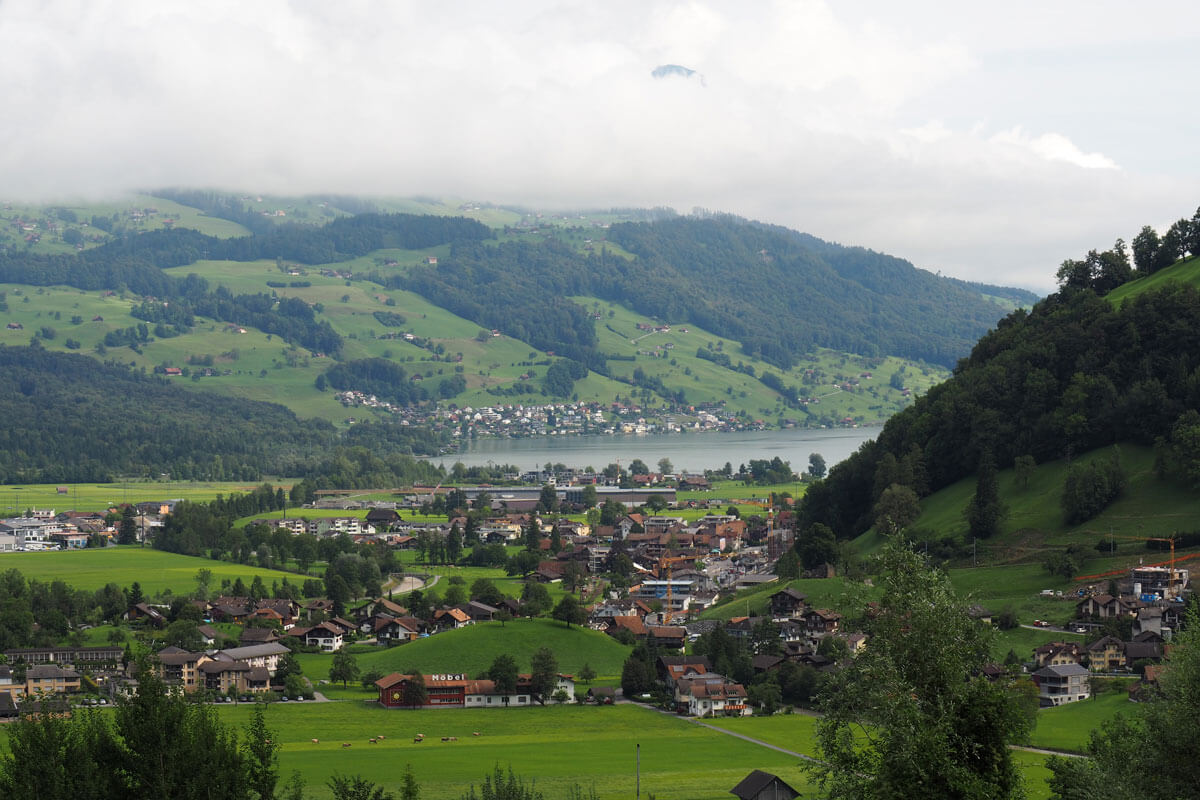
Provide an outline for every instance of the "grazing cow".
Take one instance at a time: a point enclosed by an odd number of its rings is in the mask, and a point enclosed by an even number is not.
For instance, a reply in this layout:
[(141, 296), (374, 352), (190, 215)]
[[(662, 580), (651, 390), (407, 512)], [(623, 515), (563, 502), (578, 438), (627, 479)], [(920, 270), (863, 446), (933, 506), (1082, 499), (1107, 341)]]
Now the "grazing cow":
[(378, 740), (382, 740), (386, 738), (384, 735), (380, 735), (376, 737)]
[(445, 737), (445, 736), (441, 738), (442, 743), (443, 742), (448, 742), (450, 741), (450, 737)]
[(370, 738), (368, 741), (373, 744), (378, 742), (377, 741), (376, 738)]
[(481, 734), (481, 733), (477, 731), (474, 731), (472, 735), (477, 737), (482, 735)]
[(341, 745), (345, 748), (351, 747), (351, 743), (349, 742), (345, 742)]
[(310, 741), (314, 744), (318, 744), (319, 742), (320, 741), (316, 738), (314, 738)]
[(418, 743), (423, 741), (423, 737), (419, 736), (415, 737), (414, 737), (413, 741), (414, 743)]

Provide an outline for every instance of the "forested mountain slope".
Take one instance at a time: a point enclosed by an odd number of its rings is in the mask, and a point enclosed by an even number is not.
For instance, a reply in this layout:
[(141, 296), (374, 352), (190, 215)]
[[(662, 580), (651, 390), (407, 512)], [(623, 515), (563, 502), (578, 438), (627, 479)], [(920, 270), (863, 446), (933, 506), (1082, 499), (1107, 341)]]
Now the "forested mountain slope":
[[(669, 324), (692, 323), (740, 343), (742, 352), (786, 370), (818, 346), (871, 356), (894, 355), (950, 366), (999, 318), (1002, 309), (965, 285), (919, 270), (906, 261), (861, 248), (846, 248), (789, 230), (725, 216), (709, 216), (612, 225), (607, 238), (635, 256), (632, 260), (601, 252), (582, 256), (554, 240), (540, 244), (479, 242), (456, 247), (451, 258), (435, 267), (419, 267), (397, 284), (417, 291), (437, 303), (486, 326), (520, 330), (532, 344), (545, 348), (557, 335), (562, 353), (597, 368), (591, 323), (581, 312), (561, 303), (563, 295), (588, 295), (617, 302)], [(539, 325), (538, 308), (550, 324)]]
[[(1032, 456), (1037, 463), (1062, 458), (1118, 442), (1160, 443), (1164, 474), (1194, 483), (1196, 450), (1191, 444), (1200, 424), (1200, 292), (1190, 284), (1163, 280), (1160, 272), (1145, 291), (1126, 283), (1119, 304), (1089, 288), (1066, 286), (1028, 311), (1016, 310), (982, 339), (951, 377), (887, 422), (879, 437), (832, 471), (826, 480), (809, 489), (799, 512), (804, 523), (825, 523), (841, 536), (854, 536), (872, 526), (875, 503), (894, 482), (911, 487), (920, 497), (976, 473), (984, 458), (1005, 469), (1022, 456)], [(1185, 263), (1174, 268), (1187, 275)]]
[(8, 391), (0, 393), (0, 482), (109, 482), (119, 475), (157, 476), (167, 472), (177, 479), (257, 480), (266, 475), (308, 477), (337, 486), (380, 485), (435, 476), (436, 469), (405, 454), (414, 450), (432, 452), (438, 443), (424, 431), (384, 424), (360, 424), (343, 433), (321, 420), (302, 421), (283, 406), (184, 390), (163, 378), (145, 375), (120, 365), (107, 365), (81, 355), (51, 352), (39, 347), (0, 347), (0, 366)]

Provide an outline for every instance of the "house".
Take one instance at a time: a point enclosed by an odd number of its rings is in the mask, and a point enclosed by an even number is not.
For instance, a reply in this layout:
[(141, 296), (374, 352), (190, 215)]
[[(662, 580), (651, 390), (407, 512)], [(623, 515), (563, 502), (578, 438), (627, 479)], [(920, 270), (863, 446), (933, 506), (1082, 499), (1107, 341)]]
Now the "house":
[(279, 641), (282, 637), (272, 629), (266, 628), (246, 628), (241, 631), (239, 642), (242, 645), (264, 644), (272, 642)]
[(334, 652), (341, 649), (344, 643), (345, 628), (330, 621), (325, 621), (308, 628), (297, 628), (292, 630), (292, 635), (300, 639), (308, 646), (316, 646), (321, 648), (322, 652)]
[(1115, 617), (1127, 614), (1131, 615), (1135, 613), (1135, 608), (1131, 601), (1105, 593), (1090, 595), (1077, 603), (1076, 608), (1077, 616), (1081, 618), (1091, 617), (1106, 618)]
[(204, 654), (192, 653), (177, 647), (172, 646), (159, 651), (158, 655), (160, 676), (167, 684), (181, 687), (185, 692), (191, 692), (203, 687), (203, 683), (199, 670), (200, 661), (208, 659)]
[(649, 641), (661, 649), (674, 650), (682, 650), (685, 645), (687, 633), (685, 628), (677, 626), (659, 626), (651, 625), (646, 627)]
[(78, 692), (81, 686), (79, 673), (71, 669), (67, 669), (53, 664), (43, 664), (27, 668), (24, 689), (24, 693), (28, 696), (42, 694), (62, 694)]
[(1125, 667), (1125, 646), (1121, 640), (1113, 636), (1106, 636), (1086, 646), (1090, 669), (1095, 672), (1110, 672)]
[(365, 518), (365, 522), (373, 526), (378, 531), (386, 530), (396, 523), (401, 521), (400, 514), (393, 509), (379, 508), (372, 508), (368, 512)]
[(669, 689), (673, 689), (678, 681), (684, 679), (711, 673), (711, 664), (706, 656), (660, 656), (656, 663), (656, 671), (659, 679), (663, 681)]
[(476, 600), (472, 600), (456, 607), (457, 609), (467, 614), (473, 622), (483, 622), (492, 621), (499, 609), (495, 607)]
[(82, 662), (115, 665), (121, 662), (125, 654), (124, 649), (117, 646), (84, 646), (80, 647), (56, 647), (9, 649), (3, 652), (10, 664), (22, 663), (33, 664), (54, 663), (72, 665)]
[(970, 617), (986, 625), (992, 625), (993, 614), (990, 610), (983, 606), (978, 604), (973, 604), (968, 607), (967, 612)]
[(742, 800), (794, 800), (800, 793), (780, 778), (770, 773), (755, 769), (729, 792)]
[(1124, 643), (1125, 667), (1133, 670), (1139, 662), (1156, 662), (1161, 661), (1163, 654), (1163, 646), (1161, 642), (1136, 640)]
[(155, 627), (161, 627), (166, 624), (166, 617), (156, 609), (143, 602), (131, 606), (125, 615), (126, 619), (132, 622), (141, 620)]
[(452, 608), (448, 609), (439, 609), (434, 612), (433, 619), (434, 625), (440, 630), (446, 630), (464, 627), (473, 623), (472, 618), (464, 611), (458, 608)]
[(197, 629), (206, 645), (212, 645), (216, 643), (218, 639), (222, 638), (222, 634), (210, 625), (199, 625)]
[(1033, 649), (1034, 661), (1038, 668), (1071, 664), (1079, 664), (1083, 654), (1081, 646), (1077, 643), (1051, 642)]
[(223, 694), (248, 692), (255, 693), (266, 692), (269, 688), (270, 675), (266, 669), (261, 667), (252, 667), (244, 661), (209, 660), (199, 664), (199, 673), (203, 676), (203, 689)]
[(373, 618), (373, 633), (379, 643), (401, 643), (416, 640), (420, 635), (420, 629), (416, 620), (389, 617), (385, 616), (378, 616)]
[(789, 587), (776, 592), (769, 597), (769, 604), (772, 617), (776, 619), (788, 618), (801, 615), (805, 612), (807, 596)]
[(1086, 699), (1091, 695), (1088, 681), (1089, 671), (1077, 663), (1068, 663), (1047, 666), (1033, 673), (1032, 678), (1038, 689), (1040, 707), (1057, 706)]
[(244, 660), (253, 667), (264, 667), (271, 675), (275, 673), (280, 657), (291, 652), (287, 647), (277, 642), (264, 644), (231, 648), (218, 651), (213, 657), (228, 660)]
[(810, 638), (819, 638), (829, 634), (837, 632), (842, 616), (836, 612), (825, 609), (808, 609), (802, 616), (805, 623), (806, 630)]
[(648, 631), (642, 617), (634, 615), (629, 616), (614, 616), (610, 618), (606, 632), (610, 635), (615, 636), (621, 630), (628, 630), (636, 639), (643, 639), (648, 635)]
[(709, 674), (681, 680), (676, 684), (675, 697), (677, 709), (686, 707), (686, 713), (696, 717), (719, 716), (744, 716), (750, 714), (751, 710), (747, 703), (747, 693), (742, 685), (728, 681), (723, 675)]

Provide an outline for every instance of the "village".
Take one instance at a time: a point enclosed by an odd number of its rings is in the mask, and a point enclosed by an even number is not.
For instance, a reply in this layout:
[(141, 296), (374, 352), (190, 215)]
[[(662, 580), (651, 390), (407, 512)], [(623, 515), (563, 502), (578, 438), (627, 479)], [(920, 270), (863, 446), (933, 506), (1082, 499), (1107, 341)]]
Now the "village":
[[(260, 517), (253, 522), (273, 530), (405, 553), (406, 571), (390, 574), (387, 594), (354, 600), (330, 599), (320, 581), (295, 582), (286, 596), (266, 597), (265, 587), (230, 586), (230, 594), (165, 603), (132, 596), (119, 622), (151, 643), (163, 629), (182, 620), (195, 624), (190, 648), (170, 645), (155, 650), (156, 670), (171, 686), (217, 700), (265, 696), (277, 700), (313, 698), (321, 683), (300, 677), (289, 658), (293, 652), (339, 653), (351, 642), (391, 648), (481, 624), (544, 615), (599, 631), (626, 645), (642, 646), (654, 655), (655, 684), (632, 696), (614, 686), (595, 686), (577, 694), (577, 675), (559, 674), (553, 693), (562, 702), (652, 701), (695, 717), (748, 715), (765, 707), (750, 684), (781, 670), (837, 671), (871, 643), (852, 620), (860, 618), (815, 602), (789, 586), (787, 576), (830, 580), (837, 572), (829, 562), (798, 571), (781, 569), (796, 540), (786, 507), (749, 520), (732, 513), (674, 516), (679, 485), (704, 478), (676, 475), (673, 486), (658, 486), (665, 476), (639, 475), (630, 489), (586, 482), (517, 487), (472, 486), (420, 490), (403, 503), (353, 501), (328, 493), (313, 506), (354, 508), (366, 515)], [(1022, 657), (988, 666), (987, 677), (1026, 676), (1036, 687), (1040, 705), (1048, 708), (1089, 698), (1095, 677), (1135, 676), (1129, 695), (1135, 700), (1154, 685), (1190, 591), (1188, 571), (1173, 567), (1138, 567), (1065, 599), (1058, 630), (1092, 637), (1041, 644)], [(0, 673), (0, 715), (12, 716), (25, 699), (111, 704), (137, 686), (128, 645), (83, 647), (59, 645), (8, 649)], [(531, 693), (528, 674), (504, 692), (484, 675), (392, 673), (373, 682), (383, 707), (507, 707), (544, 703), (551, 698)], [(446, 594), (456, 601), (430, 605), (419, 597), (439, 580), (430, 566), (452, 539), (519, 553), (525, 589), (520, 597), (504, 595), (486, 581)], [(111, 515), (32, 508), (28, 515), (0, 521), (0, 553), (101, 546), (119, 535)], [(700, 639), (716, 635), (747, 655), (753, 671), (736, 676), (720, 674), (706, 655), (693, 654)], [(402, 519), (403, 505), (427, 508), (450, 493), (483, 513), (432, 522)], [(702, 612), (733, 596), (772, 586), (764, 613), (701, 619)], [(139, 543), (152, 542), (175, 501), (154, 501), (129, 506)], [(549, 496), (555, 508), (572, 508), (586, 489), (599, 507), (642, 509), (583, 521), (544, 511)], [(982, 625), (1001, 624), (993, 610), (973, 605), (971, 615)], [(553, 609), (540, 586), (557, 586), (564, 598)], [(236, 636), (213, 627), (217, 623), (235, 626)], [(424, 693), (408, 691), (412, 681), (424, 682)]]

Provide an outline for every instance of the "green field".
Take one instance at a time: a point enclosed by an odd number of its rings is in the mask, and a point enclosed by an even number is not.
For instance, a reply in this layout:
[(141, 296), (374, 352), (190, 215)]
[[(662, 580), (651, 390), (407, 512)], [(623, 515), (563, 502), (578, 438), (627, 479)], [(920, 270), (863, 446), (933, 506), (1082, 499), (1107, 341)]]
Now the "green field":
[(1092, 731), (1100, 728), (1102, 723), (1120, 713), (1130, 713), (1133, 705), (1129, 700), (1127, 692), (1122, 688), (1090, 699), (1039, 711), (1037, 726), (1031, 738), (1031, 744), (1036, 747), (1075, 752), (1085, 752)]
[[(356, 647), (358, 664), (362, 672), (377, 670), (386, 675), (393, 672), (464, 673), (474, 677), (482, 676), (497, 655), (504, 653), (512, 656), (522, 671), (528, 671), (532, 654), (541, 647), (548, 647), (555, 653), (561, 673), (577, 674), (586, 662), (597, 674), (597, 684), (610, 685), (619, 678), (623, 664), (631, 649), (603, 633), (575, 626), (568, 629), (563, 623), (547, 619), (520, 619), (504, 623), (495, 622), (476, 624), (391, 648), (375, 648), (364, 653), (365, 647)], [(298, 658), (306, 676), (315, 682), (328, 676), (332, 656), (327, 654), (299, 654)]]
[(45, 581), (62, 580), (77, 589), (96, 590), (111, 582), (126, 587), (137, 581), (148, 596), (169, 590), (173, 594), (187, 594), (196, 589), (195, 575), (199, 569), (210, 569), (213, 574), (212, 585), (218, 592), (223, 579), (235, 580), (240, 577), (248, 585), (255, 576), (261, 576), (268, 589), (272, 582), (286, 578), (294, 582), (302, 578), (294, 574), (251, 566), (180, 555), (136, 546), (123, 546), (98, 549), (63, 551), (8, 553), (0, 555), (0, 569), (16, 568), (26, 577)]
[[(30, 508), (103, 512), (122, 503), (184, 499), (201, 502), (213, 500), (218, 494), (225, 496), (253, 491), (259, 484), (248, 484), (244, 482), (131, 481), (103, 484), (38, 484), (0, 485), (0, 516), (15, 513), (19, 514)], [(293, 480), (285, 478), (282, 482), (273, 482), (274, 486), (289, 489)], [(65, 493), (58, 493), (59, 488), (67, 489)]]
[[(285, 776), (299, 769), (315, 799), (330, 797), (323, 783), (332, 773), (361, 774), (394, 790), (406, 764), (411, 764), (425, 800), (457, 799), (496, 765), (537, 780), (537, 787), (549, 797), (565, 797), (571, 784), (594, 788), (601, 799), (629, 798), (635, 795), (637, 744), (641, 755), (641, 792), (666, 800), (719, 800), (755, 767), (773, 772), (799, 788), (807, 783), (794, 757), (697, 726), (676, 717), (625, 704), (607, 707), (565, 706), (527, 709), (402, 711), (355, 703), (272, 705), (266, 720), (281, 742), (280, 771)], [(250, 706), (220, 707), (222, 719), (242, 728), (250, 718)], [(366, 740), (383, 734), (387, 738), (373, 746)], [(458, 736), (458, 742), (442, 743), (442, 736)], [(418, 732), (427, 738), (420, 744), (412, 742)]]

